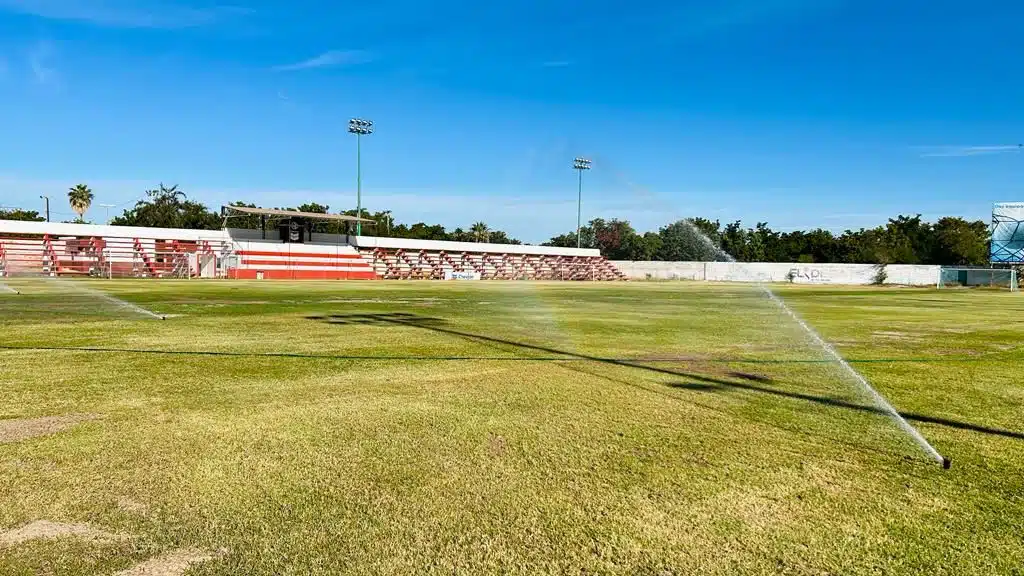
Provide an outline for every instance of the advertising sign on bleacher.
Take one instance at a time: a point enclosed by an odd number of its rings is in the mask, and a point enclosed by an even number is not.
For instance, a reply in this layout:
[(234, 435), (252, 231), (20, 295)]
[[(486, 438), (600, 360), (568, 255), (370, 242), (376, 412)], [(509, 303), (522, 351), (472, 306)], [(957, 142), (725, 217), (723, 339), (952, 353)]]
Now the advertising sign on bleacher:
[(445, 280), (480, 280), (482, 275), (478, 272), (472, 271), (445, 271)]

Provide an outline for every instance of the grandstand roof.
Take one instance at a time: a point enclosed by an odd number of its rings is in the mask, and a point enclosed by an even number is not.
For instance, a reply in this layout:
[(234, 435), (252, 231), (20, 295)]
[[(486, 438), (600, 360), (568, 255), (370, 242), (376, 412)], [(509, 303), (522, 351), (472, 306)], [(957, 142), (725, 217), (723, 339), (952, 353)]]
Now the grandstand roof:
[(268, 216), (299, 217), (303, 218), (352, 222), (360, 221), (366, 223), (376, 224), (375, 220), (339, 214), (304, 212), (293, 210), (272, 209), (264, 208), (257, 208), (241, 206), (222, 206), (222, 214), (231, 211)]

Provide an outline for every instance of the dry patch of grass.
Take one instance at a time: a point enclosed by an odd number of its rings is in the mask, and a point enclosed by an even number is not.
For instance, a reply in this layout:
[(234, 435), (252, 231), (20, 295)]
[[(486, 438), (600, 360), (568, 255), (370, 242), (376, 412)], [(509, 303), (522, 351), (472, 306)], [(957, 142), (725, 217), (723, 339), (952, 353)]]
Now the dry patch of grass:
[(66, 414), (68, 415), (50, 416), (34, 418), (0, 420), (0, 444), (17, 442), (32, 438), (50, 435), (60, 432), (82, 422), (99, 418), (97, 414)]
[(206, 551), (195, 549), (180, 549), (171, 551), (143, 562), (132, 567), (117, 573), (117, 576), (180, 576), (193, 565), (213, 559), (216, 555)]
[(130, 498), (123, 497), (118, 499), (117, 504), (120, 509), (131, 513), (143, 515), (148, 513), (150, 507), (146, 504)]
[(88, 524), (51, 522), (46, 520), (38, 520), (20, 527), (0, 532), (0, 546), (15, 546), (32, 540), (43, 539), (50, 539), (70, 536), (90, 540), (117, 540), (126, 538), (126, 536), (111, 533), (95, 528)]

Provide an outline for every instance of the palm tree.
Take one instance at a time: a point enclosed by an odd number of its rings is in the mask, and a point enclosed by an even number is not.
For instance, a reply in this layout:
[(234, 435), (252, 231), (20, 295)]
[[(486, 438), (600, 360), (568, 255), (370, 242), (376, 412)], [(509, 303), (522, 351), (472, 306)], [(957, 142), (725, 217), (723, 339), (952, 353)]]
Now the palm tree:
[(490, 231), (487, 225), (481, 221), (473, 224), (470, 229), (470, 232), (473, 236), (476, 242), (487, 242), (489, 239)]
[(169, 187), (166, 186), (161, 182), (158, 189), (151, 189), (146, 191), (146, 194), (156, 202), (165, 201), (171, 203), (176, 203), (179, 199), (183, 200), (187, 198), (187, 196), (184, 192), (180, 190), (176, 184)]
[(90, 188), (84, 184), (78, 184), (69, 189), (68, 194), (69, 203), (73, 211), (78, 214), (78, 219), (82, 220), (85, 212), (90, 208), (94, 195)]

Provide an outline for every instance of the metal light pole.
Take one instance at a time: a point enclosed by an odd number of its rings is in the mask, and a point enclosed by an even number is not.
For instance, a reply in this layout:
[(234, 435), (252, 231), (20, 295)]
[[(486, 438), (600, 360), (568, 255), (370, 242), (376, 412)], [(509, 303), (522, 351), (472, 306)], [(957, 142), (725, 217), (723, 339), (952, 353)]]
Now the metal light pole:
[[(372, 134), (374, 130), (372, 121), (355, 118), (349, 120), (348, 132), (356, 135), (357, 139), (357, 218), (361, 218), (361, 136)], [(361, 236), (361, 220), (356, 220), (356, 235)]]
[(109, 223), (109, 208), (114, 207), (116, 206), (112, 204), (100, 204), (97, 206), (105, 208), (105, 219), (104, 223), (107, 224)]
[(581, 157), (575, 157), (573, 164), (573, 168), (578, 171), (578, 203), (577, 226), (577, 247), (581, 248), (581, 211), (582, 189), (582, 177), (583, 171), (591, 169), (591, 160)]
[(46, 222), (50, 222), (49, 199), (49, 197), (44, 195), (40, 195), (39, 197), (45, 200), (45, 210)]

